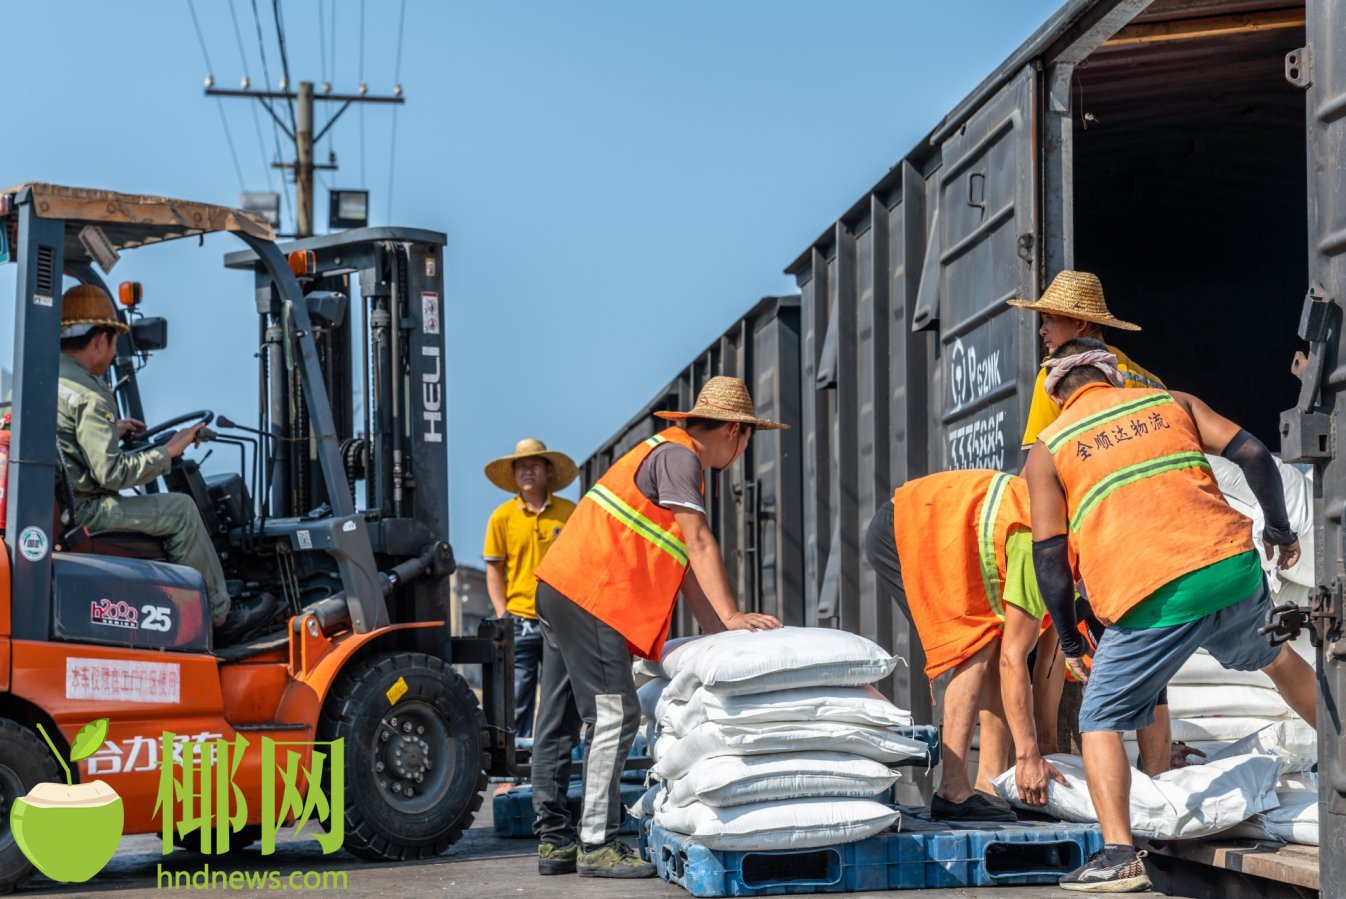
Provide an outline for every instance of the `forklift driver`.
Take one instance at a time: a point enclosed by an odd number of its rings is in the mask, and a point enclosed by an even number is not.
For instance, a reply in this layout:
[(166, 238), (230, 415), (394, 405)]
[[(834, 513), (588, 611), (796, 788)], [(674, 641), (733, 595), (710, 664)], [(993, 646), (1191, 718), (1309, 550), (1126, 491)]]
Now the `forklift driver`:
[(131, 531), (164, 538), (168, 561), (197, 569), (205, 578), (217, 643), (254, 628), (275, 614), (275, 598), (266, 593), (249, 605), (231, 604), (224, 574), (197, 507), (189, 496), (173, 493), (122, 496), (118, 491), (143, 485), (168, 472), (172, 462), (190, 446), (200, 444), (202, 423), (177, 431), (165, 445), (136, 452), (122, 452), (118, 438), (144, 429), (143, 422), (118, 418), (115, 397), (103, 376), (115, 359), (117, 335), (129, 329), (117, 319), (112, 300), (100, 287), (79, 284), (63, 294), (57, 420), (57, 435), (75, 501), (74, 522), (94, 532), (110, 530)]

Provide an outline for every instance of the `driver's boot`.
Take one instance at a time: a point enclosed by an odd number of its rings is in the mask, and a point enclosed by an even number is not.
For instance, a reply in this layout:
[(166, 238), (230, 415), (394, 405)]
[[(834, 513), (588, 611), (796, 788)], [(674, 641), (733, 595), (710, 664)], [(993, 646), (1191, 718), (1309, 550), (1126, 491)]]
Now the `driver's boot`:
[(219, 646), (233, 641), (235, 637), (248, 632), (265, 623), (275, 616), (278, 606), (276, 598), (270, 592), (265, 592), (247, 601), (237, 598), (232, 600), (230, 610), (226, 618), (214, 627), (215, 645)]

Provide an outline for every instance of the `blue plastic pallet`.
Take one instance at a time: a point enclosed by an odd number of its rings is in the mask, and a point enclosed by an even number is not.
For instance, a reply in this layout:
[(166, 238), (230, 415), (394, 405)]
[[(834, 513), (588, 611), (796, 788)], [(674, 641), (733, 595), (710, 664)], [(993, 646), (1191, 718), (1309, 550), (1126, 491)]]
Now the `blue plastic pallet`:
[(819, 849), (761, 852), (710, 850), (688, 837), (651, 825), (645, 843), (661, 877), (698, 897), (717, 897), (1042, 884), (1053, 884), (1103, 846), (1101, 834), (1095, 825), (1067, 824), (1018, 824), (989, 829), (956, 828), (904, 817), (901, 827), (913, 826), (911, 831), (881, 834), (866, 840)]
[[(508, 838), (530, 838), (534, 836), (533, 826), (536, 816), (533, 809), (533, 793), (531, 785), (522, 785), (506, 793), (497, 795), (493, 798), (493, 816), (494, 830), (497, 836)], [(567, 798), (572, 820), (577, 821), (579, 817), (582, 792), (582, 784), (572, 780), (567, 793)], [(644, 795), (646, 788), (639, 784), (622, 783), (620, 788), (623, 807), (630, 807)], [(638, 820), (627, 816), (618, 834), (627, 835), (639, 834)]]
[(924, 743), (928, 748), (928, 757), (915, 757), (890, 765), (890, 767), (908, 767), (931, 768), (939, 762), (940, 756), (940, 740), (938, 727), (931, 725), (914, 725), (895, 729), (897, 733)]

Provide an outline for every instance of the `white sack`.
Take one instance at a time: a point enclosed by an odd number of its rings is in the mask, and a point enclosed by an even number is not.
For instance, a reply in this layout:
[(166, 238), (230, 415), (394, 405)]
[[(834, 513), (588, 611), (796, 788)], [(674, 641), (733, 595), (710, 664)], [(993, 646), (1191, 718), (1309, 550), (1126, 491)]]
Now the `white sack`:
[(699, 687), (706, 686), (723, 695), (742, 695), (813, 686), (864, 686), (890, 675), (898, 660), (871, 641), (853, 633), (827, 628), (787, 627), (763, 631), (730, 631), (706, 637), (680, 646), (664, 655), (663, 670), (672, 681), (664, 694), (685, 701)]
[(682, 777), (698, 763), (717, 756), (828, 751), (851, 754), (886, 763), (893, 763), (914, 757), (926, 758), (927, 744), (884, 729), (830, 722), (822, 722), (805, 726), (795, 723), (754, 725), (738, 725), (707, 722), (697, 727), (670, 746), (664, 745), (669, 735), (662, 736), (658, 745), (658, 758), (652, 771), (667, 782)]
[(647, 719), (652, 721), (657, 719), (656, 710), (663, 691), (669, 683), (668, 679), (660, 677), (651, 679), (637, 690), (638, 699), (642, 715)]
[(900, 813), (895, 809), (868, 799), (805, 799), (791, 802), (767, 802), (719, 809), (699, 803), (677, 808), (664, 808), (655, 814), (653, 823), (668, 830), (693, 837), (707, 848), (746, 851), (765, 851), (815, 848), (861, 840), (878, 834), (899, 819)]
[(727, 807), (763, 802), (822, 797), (876, 797), (890, 789), (899, 775), (880, 762), (836, 752), (801, 752), (747, 756), (722, 756), (706, 759), (693, 766), (684, 776), (668, 783), (668, 806), (686, 806), (698, 801), (710, 806)]
[(1255, 816), (1219, 836), (1223, 837), (1259, 839), (1319, 846), (1319, 800), (1316, 792), (1279, 792), (1280, 806)]
[(659, 761), (671, 752), (678, 742), (678, 738), (674, 734), (660, 732), (655, 728), (656, 739), (651, 745), (650, 754), (655, 763), (651, 770), (657, 767)]
[(659, 704), (657, 718), (662, 729), (680, 735), (685, 734), (706, 721), (739, 724), (828, 721), (884, 727), (909, 726), (912, 721), (910, 714), (893, 704), (872, 687), (810, 687), (744, 696), (726, 696), (704, 687), (697, 689), (686, 702), (665, 698)]
[[(1274, 563), (1262, 558), (1263, 568), (1267, 573), (1273, 590), (1277, 589), (1279, 580), (1310, 586), (1314, 585), (1314, 539), (1312, 485), (1310, 476), (1296, 467), (1282, 463), (1277, 458), (1290, 526), (1299, 535), (1302, 555), (1295, 565), (1283, 572), (1276, 569)], [(1232, 508), (1251, 519), (1251, 527), (1256, 546), (1261, 549), (1260, 537), (1264, 523), (1262, 511), (1240, 468), (1234, 463), (1220, 456), (1207, 455), (1221, 491)]]
[[(1151, 778), (1133, 768), (1130, 801), (1131, 826), (1135, 836), (1150, 839), (1191, 839), (1224, 831), (1254, 814), (1275, 808), (1278, 802), (1274, 789), (1282, 763), (1273, 756), (1243, 755), (1215, 762), (1172, 770)], [(1048, 801), (1045, 808), (1033, 808), (1070, 822), (1093, 823), (1098, 819), (1087, 789), (1082, 761), (1079, 756), (1051, 755), (1048, 760), (1069, 781), (1066, 787), (1051, 779), (1048, 783)], [(993, 782), (998, 795), (1017, 807), (1032, 808), (1019, 802), (1012, 768)]]
[[(633, 676), (637, 690), (652, 679), (667, 677), (660, 662), (637, 657), (633, 657), (632, 664)], [(662, 648), (661, 657), (666, 657), (673, 650), (693, 640), (700, 639), (701, 635), (684, 637), (667, 640)]]
[(1301, 719), (1294, 718), (1269, 725), (1223, 749), (1217, 754), (1210, 757), (1210, 761), (1251, 753), (1270, 754), (1281, 759), (1283, 776), (1309, 771), (1317, 761), (1317, 735), (1315, 730)]
[(652, 786), (631, 806), (626, 809), (628, 813), (632, 818), (641, 819), (652, 816), (662, 805), (666, 799), (664, 792), (664, 784), (657, 783)]
[(1234, 716), (1226, 717), (1197, 717), (1172, 720), (1172, 739), (1190, 744), (1210, 742), (1226, 743), (1239, 740), (1264, 728), (1285, 719), (1274, 719)]
[[(1216, 716), (1249, 717), (1275, 719), (1287, 717), (1291, 711), (1277, 690), (1259, 687), (1247, 686), (1223, 686), (1215, 685), (1187, 686), (1170, 684), (1168, 691), (1170, 717), (1187, 719)], [(1252, 634), (1251, 639), (1261, 639)]]
[[(1274, 685), (1269, 676), (1260, 671), (1237, 671), (1224, 668), (1206, 650), (1198, 650), (1184, 664), (1170, 681), (1170, 688), (1174, 685), (1188, 686), (1195, 685), (1250, 686), (1274, 689)], [(1315, 652), (1308, 633), (1304, 631), (1299, 639), (1288, 644), (1312, 666), (1315, 662)]]

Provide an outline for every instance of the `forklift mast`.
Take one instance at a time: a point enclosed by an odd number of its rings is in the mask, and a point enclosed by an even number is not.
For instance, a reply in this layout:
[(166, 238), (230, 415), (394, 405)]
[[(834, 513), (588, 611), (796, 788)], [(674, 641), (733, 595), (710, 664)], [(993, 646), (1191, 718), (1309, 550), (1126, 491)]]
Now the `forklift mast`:
[[(448, 542), (448, 476), (446, 435), (444, 338), (442, 320), (442, 256), (446, 235), (428, 230), (384, 227), (359, 229), (279, 245), (300, 281), (331, 411), (334, 430), (351, 495), (343, 498), (363, 514), (380, 569), (418, 555), (429, 545)], [(321, 471), (296, 360), (287, 356), (286, 330), (294, 328), (271, 275), (252, 250), (227, 254), (226, 267), (254, 270), (259, 341), (259, 430), (271, 435), (267, 517), (319, 516), (335, 506)], [(419, 578), (390, 595), (392, 620), (432, 620), (446, 617), (452, 559), (435, 562), (441, 577)]]

